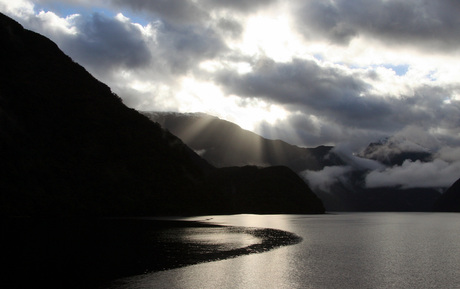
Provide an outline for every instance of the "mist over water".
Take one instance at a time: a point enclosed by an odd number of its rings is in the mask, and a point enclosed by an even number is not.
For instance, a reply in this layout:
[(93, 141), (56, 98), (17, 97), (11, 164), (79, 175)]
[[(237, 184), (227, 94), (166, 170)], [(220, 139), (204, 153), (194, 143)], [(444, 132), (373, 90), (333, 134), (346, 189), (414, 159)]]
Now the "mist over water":
[[(302, 237), (304, 241), (295, 245), (283, 247), (265, 253), (248, 255), (226, 260), (194, 265), (182, 268), (142, 275), (119, 280), (113, 283), (111, 288), (299, 288), (457, 288), (460, 281), (460, 214), (424, 213), (347, 213), (345, 214), (311, 215), (248, 215), (214, 216), (208, 222), (226, 225), (275, 228), (292, 232)], [(206, 220), (210, 216), (190, 218), (194, 220)]]

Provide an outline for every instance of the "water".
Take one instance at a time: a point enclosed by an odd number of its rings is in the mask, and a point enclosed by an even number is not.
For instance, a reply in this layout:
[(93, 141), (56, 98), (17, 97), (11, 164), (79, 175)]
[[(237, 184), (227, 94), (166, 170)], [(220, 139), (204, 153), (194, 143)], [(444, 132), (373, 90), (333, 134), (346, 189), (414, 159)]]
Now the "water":
[(260, 243), (260, 239), (253, 236), (249, 234), (232, 232), (224, 232), (219, 228), (187, 228), (186, 230), (181, 230), (183, 242), (188, 242), (209, 245), (216, 247), (220, 250), (231, 250), (248, 246)]
[[(302, 243), (277, 249), (268, 252), (243, 256), (231, 259), (201, 264), (122, 279), (114, 283), (114, 288), (142, 289), (147, 288), (343, 288), (460, 288), (460, 214), (424, 213), (348, 213), (313, 216), (309, 215), (244, 215), (199, 217), (190, 219), (211, 222), (226, 225), (275, 228), (293, 232), (303, 238)], [(230, 243), (244, 245), (234, 234), (230, 239)], [(244, 242), (258, 242), (244, 237)], [(222, 238), (211, 236), (218, 242), (222, 242)], [(208, 240), (205, 234), (198, 237)]]

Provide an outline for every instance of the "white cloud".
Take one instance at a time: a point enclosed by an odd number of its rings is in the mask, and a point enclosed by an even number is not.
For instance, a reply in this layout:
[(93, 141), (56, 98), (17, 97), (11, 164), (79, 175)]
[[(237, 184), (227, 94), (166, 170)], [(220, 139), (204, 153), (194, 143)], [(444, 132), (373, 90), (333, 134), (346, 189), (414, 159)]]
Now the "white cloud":
[(380, 171), (376, 170), (369, 173), (366, 177), (366, 186), (369, 188), (384, 187), (396, 186), (404, 189), (411, 188), (445, 188), (451, 186), (456, 180), (460, 178), (460, 162), (456, 162), (450, 163), (440, 159), (435, 159), (434, 161), (425, 163), (418, 161), (413, 162), (407, 159), (401, 166), (396, 166)]
[(307, 181), (310, 187), (314, 190), (318, 189), (322, 191), (329, 192), (332, 185), (336, 183), (346, 183), (348, 178), (346, 174), (352, 171), (354, 169), (349, 166), (329, 166), (320, 171), (307, 171), (300, 173)]
[(342, 161), (344, 161), (347, 165), (351, 167), (355, 170), (375, 170), (385, 168), (380, 162), (370, 159), (360, 157), (353, 154), (353, 147), (349, 144), (343, 143), (333, 148), (331, 152), (335, 154), (340, 157)]
[(40, 11), (37, 16), (37, 20), (41, 21), (42, 25), (43, 33), (50, 35), (55, 35), (63, 33), (71, 35), (77, 35), (78, 31), (77, 27), (74, 26), (74, 22), (80, 15), (76, 14), (70, 15), (65, 18), (61, 18), (52, 12), (48, 12)]
[(34, 14), (34, 5), (32, 2), (25, 0), (0, 0), (0, 11), (9, 15), (13, 17), (22, 19)]

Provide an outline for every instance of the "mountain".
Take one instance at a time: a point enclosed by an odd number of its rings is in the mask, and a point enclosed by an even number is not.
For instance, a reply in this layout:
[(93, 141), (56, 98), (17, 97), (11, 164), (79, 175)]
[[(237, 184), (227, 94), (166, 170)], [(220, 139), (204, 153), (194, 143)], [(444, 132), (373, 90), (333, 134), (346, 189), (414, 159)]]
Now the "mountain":
[(27, 214), (63, 215), (68, 214), (164, 214), (181, 209), (181, 196), (194, 193), (192, 187), (204, 177), (206, 164), (178, 139), (132, 109), (128, 109), (108, 87), (94, 78), (82, 67), (71, 60), (52, 42), (39, 34), (29, 31), (2, 14), (0, 20), (1, 65), (0, 108), (1, 179), (0, 188), (2, 201), (1, 214)]
[[(254, 192), (237, 188), (233, 197), (221, 197), (227, 186), (211, 180), (219, 171), (197, 155), (178, 138), (136, 111), (125, 106), (119, 97), (66, 55), (50, 40), (36, 33), (26, 30), (19, 24), (0, 13), (0, 43), (2, 51), (0, 55), (0, 215), (13, 216), (24, 215), (51, 216), (100, 215), (104, 216), (125, 215), (176, 215), (218, 213), (228, 211), (226, 202), (232, 202), (234, 197), (245, 210), (238, 210), (238, 206), (231, 207), (233, 212), (290, 212), (288, 205), (282, 210), (275, 209), (281, 193), (290, 198), (283, 201), (304, 208), (303, 213), (324, 211), (321, 203), (306, 186), (291, 186), (298, 179), (294, 173), (274, 176), (269, 172), (257, 170), (256, 175), (260, 178), (266, 174), (279, 181), (277, 185), (280, 193), (268, 211), (261, 210), (257, 203), (265, 203), (274, 190), (261, 183), (253, 186)], [(226, 178), (238, 178), (244, 174), (235, 169), (235, 175), (222, 174)], [(318, 207), (311, 210), (310, 200), (315, 200)], [(251, 199), (252, 205), (244, 206), (246, 200)]]
[(209, 198), (207, 205), (217, 208), (215, 213), (233, 214), (242, 212), (251, 213), (267, 213), (280, 214), (288, 212), (301, 214), (306, 212), (315, 213), (323, 213), (325, 209), (321, 200), (313, 193), (305, 182), (294, 172), (290, 169), (284, 166), (275, 166), (263, 168), (252, 166), (247, 166), (243, 167), (228, 167), (215, 170), (208, 176), (207, 188), (203, 191), (219, 191), (219, 198)]
[(326, 166), (343, 164), (340, 158), (331, 152), (332, 146), (321, 146), (314, 148), (303, 148), (289, 144), (280, 140), (269, 140), (249, 131), (245, 130), (233, 123), (202, 113), (145, 112), (142, 113), (150, 119), (180, 138), (191, 148), (197, 152), (212, 165), (220, 167), (254, 165), (259, 166), (274, 166), (281, 165), (286, 166), (297, 172), (308, 170), (319, 170)]
[(424, 162), (432, 160), (432, 154), (428, 150), (423, 148), (419, 146), (414, 148), (415, 144), (412, 144), (413, 148), (406, 148), (402, 150), (399, 144), (394, 141), (388, 139), (384, 139), (378, 142), (370, 143), (359, 155), (364, 158), (375, 160), (389, 166), (398, 165), (402, 165), (404, 161), (408, 160), (412, 161), (416, 161), (418, 160)]
[[(404, 189), (397, 187), (365, 188), (365, 177), (371, 171), (367, 168), (361, 168), (353, 164), (353, 160), (335, 151), (333, 147), (321, 146), (314, 148), (301, 148), (279, 140), (269, 140), (241, 128), (235, 124), (202, 113), (144, 112), (142, 113), (153, 121), (157, 122), (164, 128), (178, 136), (188, 145), (210, 163), (219, 167), (245, 165), (251, 164), (263, 167), (273, 165), (285, 165), (302, 176), (306, 170), (320, 172), (327, 167), (348, 168), (342, 178), (336, 178), (327, 191), (320, 188), (314, 188), (314, 192), (323, 202), (328, 211), (430, 211), (435, 201), (441, 195), (437, 189), (423, 188)], [(382, 166), (390, 167), (401, 164), (408, 159), (414, 161), (428, 161), (432, 159), (432, 154), (427, 150), (417, 145), (406, 142), (385, 139), (378, 142), (372, 143), (356, 157), (364, 161), (374, 160), (380, 162)]]
[(434, 211), (441, 212), (460, 212), (460, 179), (458, 179), (451, 187), (447, 189), (447, 191), (442, 194), (436, 202), (433, 208)]

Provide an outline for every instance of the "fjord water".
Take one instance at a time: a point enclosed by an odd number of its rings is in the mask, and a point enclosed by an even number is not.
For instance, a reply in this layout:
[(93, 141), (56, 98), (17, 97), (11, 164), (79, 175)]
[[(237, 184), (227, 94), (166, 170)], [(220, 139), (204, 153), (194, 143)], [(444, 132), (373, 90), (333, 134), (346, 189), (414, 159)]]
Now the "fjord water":
[[(292, 232), (304, 238), (301, 243), (276, 249), (265, 253), (247, 255), (231, 259), (199, 264), (181, 268), (153, 273), (122, 279), (113, 283), (114, 288), (308, 288), (460, 288), (460, 214), (438, 213), (339, 213), (323, 215), (242, 215), (197, 217), (188, 219), (210, 222), (225, 225), (274, 228)], [(242, 241), (254, 242), (243, 235)], [(199, 238), (207, 238), (204, 234)], [(215, 236), (210, 240), (219, 238)]]

